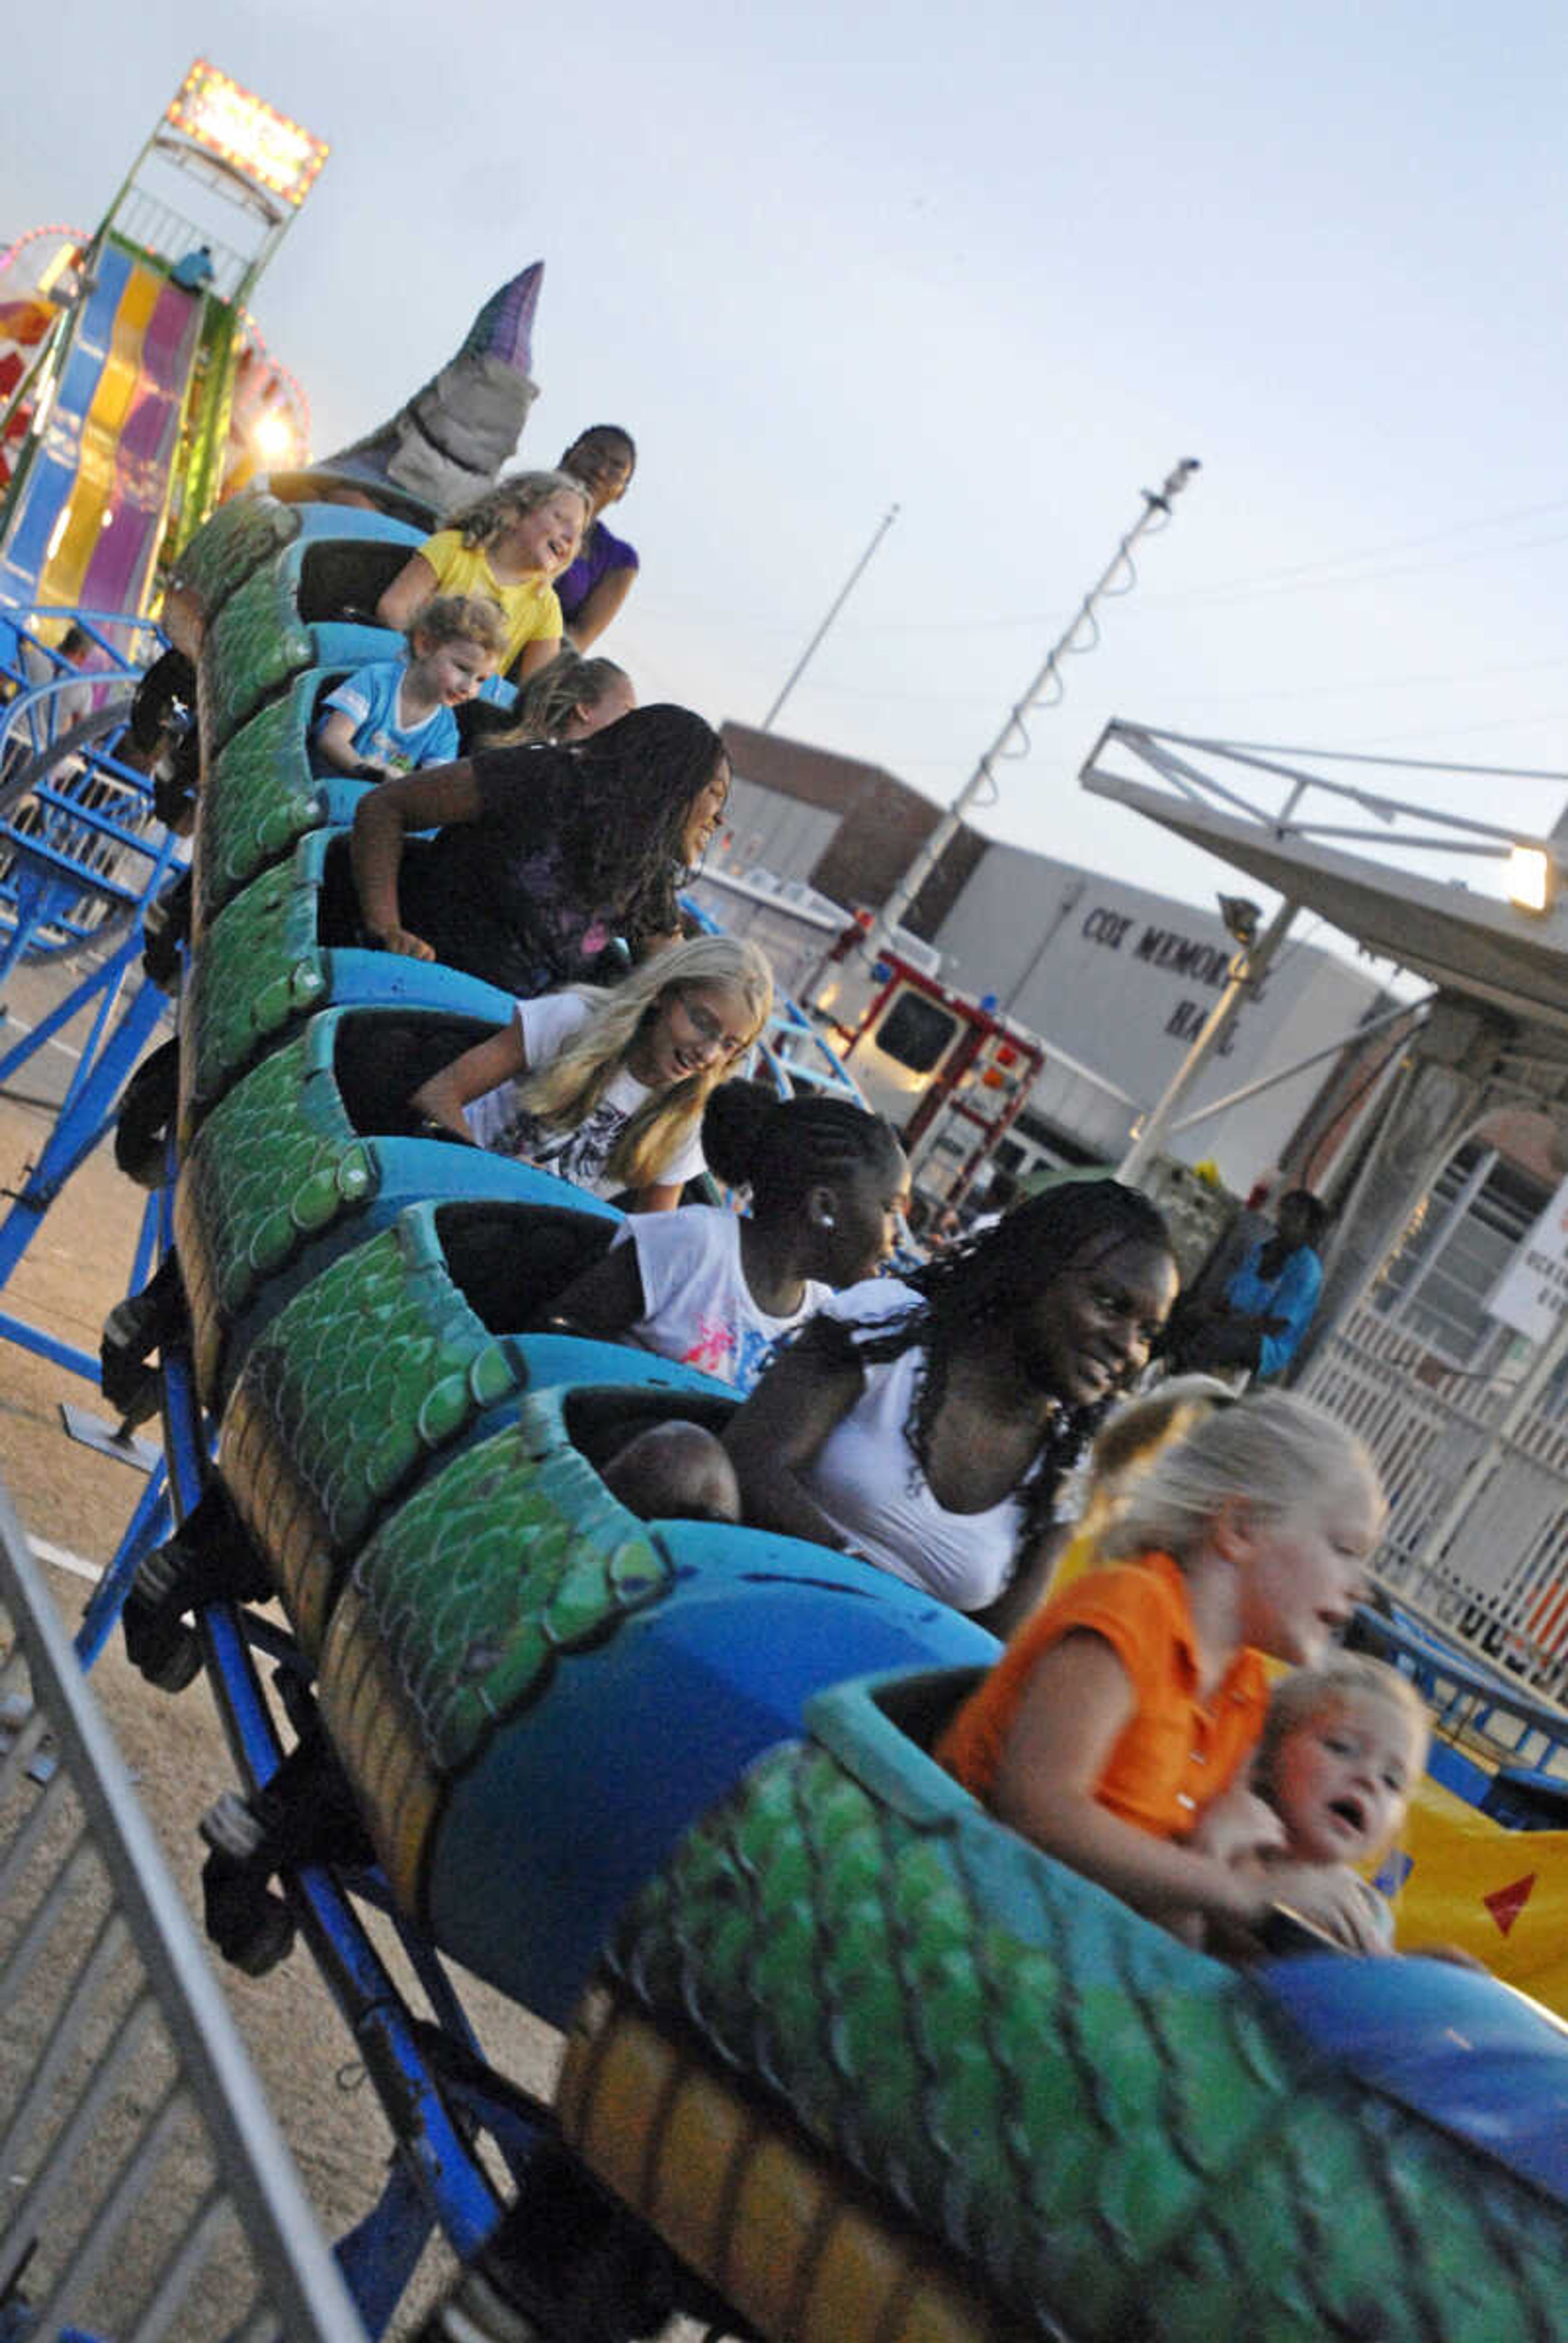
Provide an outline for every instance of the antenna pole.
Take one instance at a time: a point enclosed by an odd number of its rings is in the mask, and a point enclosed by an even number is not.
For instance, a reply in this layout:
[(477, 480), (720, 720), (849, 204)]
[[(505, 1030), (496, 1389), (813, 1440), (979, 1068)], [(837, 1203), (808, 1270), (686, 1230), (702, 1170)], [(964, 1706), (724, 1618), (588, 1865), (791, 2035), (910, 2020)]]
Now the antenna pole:
[(1111, 561), (1086, 595), (1070, 625), (1052, 647), (945, 815), (939, 820), (919, 854), (884, 902), (866, 931), (860, 950), (873, 957), (903, 917), (960, 826), (965, 812), (985, 789), (998, 793), (993, 766), (1000, 758), (1026, 754), (1030, 745), (1026, 719), (1034, 708), (1054, 706), (1066, 691), (1060, 667), (1066, 657), (1092, 650), (1100, 639), (1095, 610), (1101, 599), (1131, 591), (1137, 579), (1130, 558), (1132, 547), (1143, 535), (1169, 525), (1172, 500), (1200, 467), (1197, 459), (1186, 458), (1170, 473), (1159, 492), (1143, 491), (1143, 511), (1120, 540)]
[(798, 660), (759, 729), (764, 732), (770, 731), (784, 705), (899, 514), (900, 507), (895, 502), (886, 513), (869, 544)]

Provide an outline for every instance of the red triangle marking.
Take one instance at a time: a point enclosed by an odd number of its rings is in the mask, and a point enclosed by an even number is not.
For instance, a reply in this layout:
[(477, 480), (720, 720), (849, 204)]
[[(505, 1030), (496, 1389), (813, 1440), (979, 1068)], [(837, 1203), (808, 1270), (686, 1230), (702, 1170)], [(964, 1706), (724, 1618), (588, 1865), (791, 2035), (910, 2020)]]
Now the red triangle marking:
[(1537, 1874), (1533, 1873), (1509, 1885), (1483, 1897), (1482, 1901), (1492, 1916), (1502, 1934), (1507, 1935), (1529, 1899), (1536, 1882)]

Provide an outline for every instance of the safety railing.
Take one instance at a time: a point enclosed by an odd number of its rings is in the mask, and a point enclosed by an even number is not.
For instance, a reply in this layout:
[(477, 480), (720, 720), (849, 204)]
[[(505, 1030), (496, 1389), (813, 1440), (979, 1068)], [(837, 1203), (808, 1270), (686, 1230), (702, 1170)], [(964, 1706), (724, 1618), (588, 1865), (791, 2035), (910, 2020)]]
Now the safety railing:
[(0, 1491), (0, 2338), (11, 2343), (88, 2335), (146, 2343), (165, 2336), (283, 2338), (297, 2343), (363, 2343), (364, 2333), (100, 1711), (86, 1685), (3, 1487)]
[[(1319, 1347), (1299, 1388), (1364, 1439), (1375, 1457), (1390, 1506), (1378, 1561), (1378, 1578), (1386, 1592), (1414, 1605), (1478, 1658), (1503, 1664), (1535, 1694), (1558, 1703), (1568, 1694), (1568, 1429), (1552, 1414), (1533, 1413), (1503, 1437), (1496, 1428), (1503, 1400), (1498, 1388), (1458, 1371), (1439, 1371), (1419, 1339), (1365, 1306), (1352, 1310)], [(1491, 1451), (1492, 1465), (1474, 1478), (1477, 1465)], [(1468, 1491), (1462, 1513), (1452, 1510)]]

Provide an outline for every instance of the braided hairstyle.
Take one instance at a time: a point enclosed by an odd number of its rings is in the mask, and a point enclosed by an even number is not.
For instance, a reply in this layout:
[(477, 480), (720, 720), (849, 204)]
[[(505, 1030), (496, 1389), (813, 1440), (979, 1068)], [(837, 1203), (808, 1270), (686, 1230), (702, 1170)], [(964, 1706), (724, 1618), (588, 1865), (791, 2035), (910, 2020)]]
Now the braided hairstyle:
[(813, 1186), (850, 1177), (861, 1168), (891, 1161), (900, 1145), (892, 1127), (881, 1117), (841, 1097), (809, 1093), (783, 1100), (762, 1081), (732, 1080), (716, 1089), (709, 1101), (702, 1125), (703, 1151), (710, 1169), (729, 1187), (750, 1186), (752, 1212), (759, 1221), (788, 1216), (800, 1206)]
[(682, 839), (692, 807), (719, 770), (728, 771), (728, 759), (718, 733), (696, 713), (668, 704), (657, 704), (629, 713), (577, 744), (528, 749), (529, 784), (545, 791), (567, 867), (583, 901), (610, 908), (628, 938), (671, 933), (679, 924), (676, 889), (686, 874)]
[[(1160, 1212), (1141, 1192), (1107, 1178), (1090, 1177), (1048, 1187), (1014, 1207), (1000, 1222), (954, 1245), (907, 1278), (920, 1297), (917, 1305), (891, 1324), (845, 1328), (856, 1362), (863, 1366), (890, 1362), (914, 1346), (922, 1353), (904, 1435), (921, 1471), (928, 1473), (935, 1428), (946, 1395), (952, 1355), (973, 1330), (1011, 1322), (1067, 1271), (1087, 1267), (1126, 1243), (1141, 1243), (1171, 1254), (1171, 1236)], [(1038, 1460), (1021, 1485), (1020, 1555), (1049, 1525), (1055, 1487), (1120, 1393), (1086, 1406), (1059, 1406), (1045, 1433)]]

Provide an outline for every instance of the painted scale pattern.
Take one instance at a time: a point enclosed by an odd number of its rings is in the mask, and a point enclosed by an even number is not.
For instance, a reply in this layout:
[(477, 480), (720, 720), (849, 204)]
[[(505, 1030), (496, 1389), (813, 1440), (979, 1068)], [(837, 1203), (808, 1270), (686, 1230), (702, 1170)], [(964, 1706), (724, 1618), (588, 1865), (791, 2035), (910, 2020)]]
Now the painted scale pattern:
[(182, 1163), (175, 1203), (175, 1232), (193, 1327), (193, 1357), (199, 1391), (211, 1402), (225, 1332), (259, 1289), (342, 1214), (361, 1210), (380, 1184), (377, 1151), (354, 1132), (328, 1065), (318, 1062), (322, 1048), (330, 1049), (331, 1021), (325, 1016), (275, 1051), (230, 1091), (202, 1124)]
[(546, 1694), (558, 1665), (572, 1654), (597, 1650), (627, 1617), (663, 1599), (672, 1585), (670, 1564), (655, 1540), (626, 1513), (558, 1431), (559, 1392), (545, 1392), (525, 1399), (519, 1423), (464, 1453), (401, 1506), (361, 1551), (332, 1619), (321, 1664), (320, 1702), (330, 1733), (362, 1792), (378, 1854), (402, 1908), (420, 1912), (425, 1859), (445, 1785), (476, 1761), (502, 1721), (510, 1722)]
[(206, 628), (198, 669), (203, 750), (208, 760), (256, 709), (312, 663), (313, 645), (310, 631), (298, 620), (286, 553), (282, 563), (268, 563), (235, 588)]
[(305, 740), (320, 678), (309, 671), (296, 680), (283, 698), (268, 702), (229, 737), (216, 758), (205, 797), (196, 867), (197, 932), (260, 872), (291, 852), (297, 839), (324, 823), (321, 783), (311, 771)]
[(325, 954), (317, 940), (318, 890), (326, 838), (318, 833), (302, 840), (290, 860), (262, 874), (230, 901), (217, 920), (185, 984), (181, 1059), (182, 1128), (187, 1132), (266, 1046), (298, 1020), (324, 1004), (327, 985)]
[(720, 2068), (781, 2101), (815, 2141), (873, 2179), (1043, 2332), (1153, 2343), (1352, 2335), (1391, 2343), (1542, 2343), (1562, 2332), (1565, 2297), (1562, 2219), (1513, 2177), (1321, 2062), (1244, 1976), (1195, 1955), (994, 1825), (956, 1789), (923, 1815), (917, 1801), (875, 1795), (824, 1749), (803, 1745), (764, 1760), (638, 1901), (619, 1934), (610, 1970), (661, 2026), (704, 2043)]
[(523, 1375), (509, 1344), (490, 1334), (452, 1281), (443, 1261), (431, 1206), (416, 1206), (313, 1279), (259, 1336), (247, 1355), (223, 1419), (221, 1448), (224, 1480), (244, 1522), (263, 1548), (306, 1652), (317, 1654), (344, 1563), (378, 1515), (425, 1463), (521, 1386)]
[(233, 591), (261, 565), (295, 540), (300, 527), (297, 511), (274, 498), (258, 497), (236, 500), (196, 536), (183, 550), (177, 562), (176, 583), (196, 597), (208, 622)]

